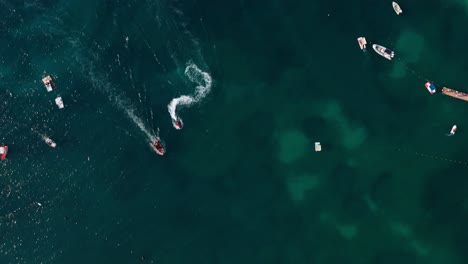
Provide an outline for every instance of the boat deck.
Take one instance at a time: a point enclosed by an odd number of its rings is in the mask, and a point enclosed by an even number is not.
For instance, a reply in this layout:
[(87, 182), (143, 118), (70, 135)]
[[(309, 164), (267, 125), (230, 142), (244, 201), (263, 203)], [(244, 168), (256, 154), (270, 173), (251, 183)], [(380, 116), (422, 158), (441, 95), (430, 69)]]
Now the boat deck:
[(442, 92), (442, 94), (449, 96), (466, 101), (468, 101), (468, 94), (454, 90), (451, 89), (446, 87), (443, 87)]

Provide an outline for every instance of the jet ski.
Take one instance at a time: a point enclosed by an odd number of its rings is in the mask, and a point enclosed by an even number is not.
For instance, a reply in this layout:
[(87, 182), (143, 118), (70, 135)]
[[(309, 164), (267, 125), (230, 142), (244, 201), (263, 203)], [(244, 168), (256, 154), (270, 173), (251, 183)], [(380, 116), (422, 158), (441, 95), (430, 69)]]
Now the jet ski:
[(174, 128), (178, 129), (179, 130), (183, 128), (183, 123), (181, 119), (179, 118), (175, 119), (177, 120), (172, 119), (172, 121)]
[(45, 143), (51, 147), (54, 148), (56, 147), (56, 143), (51, 139), (47, 137), (45, 139)]
[(8, 146), (0, 146), (0, 156), (1, 160), (5, 160), (7, 156), (8, 150)]
[(47, 91), (50, 92), (54, 89), (55, 89), (55, 85), (50, 75), (45, 77), (42, 80), (42, 81), (45, 86)]
[(165, 148), (160, 140), (161, 139), (157, 139), (152, 145), (152, 146), (157, 153), (157, 154), (162, 155), (164, 155), (166, 150), (165, 149)]

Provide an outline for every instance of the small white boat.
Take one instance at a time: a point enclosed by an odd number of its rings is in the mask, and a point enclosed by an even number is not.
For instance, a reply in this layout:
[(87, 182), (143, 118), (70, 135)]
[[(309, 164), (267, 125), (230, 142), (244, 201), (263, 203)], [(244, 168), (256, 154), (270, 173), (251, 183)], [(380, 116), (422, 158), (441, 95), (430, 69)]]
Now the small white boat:
[(315, 151), (318, 152), (322, 150), (320, 142), (315, 142)]
[(59, 108), (60, 109), (64, 108), (64, 106), (63, 101), (61, 97), (57, 97), (55, 100), (55, 102)]
[(391, 50), (383, 46), (377, 44), (373, 44), (373, 48), (378, 54), (387, 59), (391, 61), (394, 56), (394, 52)]
[(42, 77), (42, 81), (45, 86), (47, 91), (50, 92), (54, 89), (55, 89), (55, 85), (50, 75), (48, 76), (47, 76), (43, 78)]
[(51, 147), (54, 148), (56, 147), (56, 143), (51, 139), (47, 137), (45, 139), (45, 143)]
[(394, 2), (392, 2), (392, 6), (397, 15), (401, 14), (403, 12), (398, 3)]
[(1, 160), (5, 160), (7, 156), (8, 152), (8, 146), (2, 145), (4, 146), (0, 146), (0, 156)]
[(451, 130), (450, 132), (450, 136), (451, 136), (455, 135), (456, 129), (457, 131), (457, 127), (458, 126), (454, 125)]
[(365, 50), (366, 48), (367, 41), (366, 41), (365, 37), (360, 37), (356, 40), (358, 40), (358, 43), (361, 49), (361, 50)]

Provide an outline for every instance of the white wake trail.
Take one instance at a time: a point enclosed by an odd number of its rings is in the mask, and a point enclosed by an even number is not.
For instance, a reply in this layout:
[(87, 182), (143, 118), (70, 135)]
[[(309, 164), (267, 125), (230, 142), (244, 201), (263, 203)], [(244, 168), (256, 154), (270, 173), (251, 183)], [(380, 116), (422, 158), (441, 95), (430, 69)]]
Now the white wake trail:
[(150, 141), (151, 142), (152, 142), (156, 141), (157, 137), (157, 136), (152, 134), (145, 126), (142, 120), (133, 113), (135, 112), (131, 109), (126, 108), (125, 110), (130, 119), (135, 123), (144, 134), (146, 134), (146, 135)]
[(127, 115), (137, 126), (146, 136), (150, 143), (152, 143), (158, 139), (159, 139), (158, 135), (151, 133), (144, 123), (142, 119), (135, 114), (135, 110), (131, 103), (127, 99), (120, 95), (116, 94), (116, 90), (112, 87), (111, 83), (107, 81), (104, 77), (99, 78), (94, 71), (94, 64), (89, 63), (88, 75), (92, 85), (99, 90), (103, 92), (108, 95), (110, 101), (114, 103), (118, 108), (124, 111)]
[(177, 125), (176, 122), (182, 123), (182, 119), (176, 114), (177, 106), (189, 106), (200, 101), (211, 91), (212, 83), (212, 78), (208, 73), (201, 70), (194, 63), (190, 63), (185, 69), (184, 73), (191, 82), (197, 84), (195, 91), (193, 96), (185, 95), (172, 99), (168, 105), (168, 111), (172, 119), (173, 124), (176, 129), (181, 129), (183, 125)]

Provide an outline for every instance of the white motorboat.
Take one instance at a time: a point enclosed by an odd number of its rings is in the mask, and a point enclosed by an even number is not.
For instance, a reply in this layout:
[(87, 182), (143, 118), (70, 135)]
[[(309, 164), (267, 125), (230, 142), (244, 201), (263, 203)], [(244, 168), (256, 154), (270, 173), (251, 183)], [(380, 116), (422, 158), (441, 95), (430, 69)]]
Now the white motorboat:
[(47, 137), (45, 139), (45, 143), (51, 147), (54, 148), (56, 147), (56, 143), (51, 139)]
[(373, 44), (372, 46), (375, 51), (376, 52), (383, 57), (389, 60), (392, 60), (394, 57), (394, 52), (391, 50), (383, 46), (377, 44)]
[(398, 3), (394, 2), (392, 2), (392, 6), (397, 15), (401, 14), (403, 12)]

